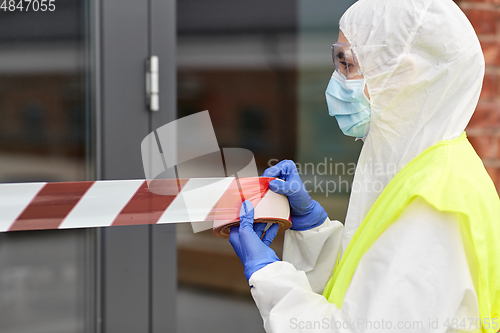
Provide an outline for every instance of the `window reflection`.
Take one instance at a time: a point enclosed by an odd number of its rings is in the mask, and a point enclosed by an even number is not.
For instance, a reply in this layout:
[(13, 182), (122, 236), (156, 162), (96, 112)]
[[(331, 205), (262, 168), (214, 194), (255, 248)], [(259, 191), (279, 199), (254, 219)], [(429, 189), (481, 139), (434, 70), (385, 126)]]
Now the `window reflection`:
[(297, 48), (297, 13), (296, 1), (283, 0), (270, 2), (261, 0), (249, 2), (186, 0), (178, 3), (178, 117), (182, 117), (208, 108), (220, 147), (237, 147), (250, 149), (254, 153), (259, 171), (263, 172), (271, 159), (295, 158), (296, 149), (297, 105), (297, 68), (296, 64)]
[(84, 3), (79, 0), (57, 2), (57, 10), (53, 12), (17, 12), (0, 11), (0, 182), (41, 181), (70, 181), (85, 180), (85, 102)]

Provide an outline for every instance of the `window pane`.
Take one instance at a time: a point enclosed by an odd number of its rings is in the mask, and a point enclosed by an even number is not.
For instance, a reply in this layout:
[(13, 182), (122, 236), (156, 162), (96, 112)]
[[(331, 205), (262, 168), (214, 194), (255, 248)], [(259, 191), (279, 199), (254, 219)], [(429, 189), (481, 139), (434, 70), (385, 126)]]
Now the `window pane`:
[[(336, 1), (284, 0), (274, 1), (184, 0), (178, 2), (178, 118), (205, 110), (209, 111), (219, 146), (245, 148), (253, 152), (260, 175), (268, 167), (283, 159), (294, 160), (312, 197), (324, 207), (332, 219), (344, 220), (349, 196), (353, 172), (361, 144), (343, 135), (335, 119), (329, 116), (325, 98), (325, 90), (333, 70), (330, 47), (337, 40), (339, 18), (353, 0)], [(225, 329), (234, 326), (223, 318), (241, 318), (240, 308), (244, 308), (249, 316), (259, 317), (258, 310), (253, 304), (241, 264), (227, 240), (215, 238), (210, 230), (194, 234), (189, 224), (178, 224), (177, 229), (178, 250), (179, 314), (184, 308), (201, 309), (187, 319), (178, 317), (180, 332), (186, 332), (198, 327), (207, 332), (220, 332), (220, 322), (226, 323)], [(262, 322), (257, 320), (240, 327), (241, 332), (263, 332)], [(282, 252), (283, 234), (279, 234), (272, 245), (280, 257)], [(209, 311), (199, 307), (208, 297), (213, 306)], [(234, 300), (234, 294), (240, 297), (241, 302)]]
[[(78, 181), (87, 179), (92, 172), (86, 165), (91, 162), (86, 158), (89, 152), (89, 112), (86, 62), (88, 50), (86, 41), (89, 36), (86, 20), (89, 2), (81, 0), (55, 1), (56, 11), (10, 10), (0, 10), (0, 183), (41, 181), (45, 182)], [(92, 231), (82, 230), (63, 230), (59, 231), (25, 231), (0, 234), (0, 332), (83, 332), (85, 328), (89, 270), (86, 266), (89, 262), (89, 247)]]
[[(253, 152), (260, 174), (270, 164), (284, 158), (296, 159), (297, 152), (297, 1), (284, 0), (274, 1), (183, 0), (177, 2), (178, 10), (178, 118), (205, 110), (209, 111), (219, 146), (223, 148), (246, 148)], [(260, 316), (251, 298), (241, 263), (234, 253), (228, 241), (214, 237), (210, 230), (194, 234), (189, 224), (178, 224), (178, 278), (180, 287), (178, 297), (178, 332), (188, 332), (201, 329), (205, 332), (217, 332), (236, 328), (242, 332), (264, 332)], [(192, 309), (189, 321), (181, 315), (185, 309)], [(274, 243), (278, 251), (283, 234)], [(199, 305), (204, 302), (212, 304), (211, 309)], [(202, 287), (206, 292), (199, 292)]]

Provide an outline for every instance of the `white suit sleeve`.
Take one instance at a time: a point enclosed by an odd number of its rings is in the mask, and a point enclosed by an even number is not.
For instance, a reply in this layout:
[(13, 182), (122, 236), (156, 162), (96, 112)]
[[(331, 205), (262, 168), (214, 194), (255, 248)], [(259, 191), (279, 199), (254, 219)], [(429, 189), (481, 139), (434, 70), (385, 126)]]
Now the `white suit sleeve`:
[(341, 310), (313, 291), (305, 272), (298, 270), (289, 262), (275, 262), (254, 273), (250, 278), (251, 292), (264, 321), (264, 327), (267, 333), (300, 332), (356, 332), (375, 331), (386, 332), (390, 330), (410, 332), (453, 332), (450, 328), (453, 322), (460, 322), (465, 318), (466, 326), (459, 327), (463, 332), (475, 328), (467, 318), (478, 318), (477, 298), (469, 271), (457, 221), (454, 215), (439, 212), (421, 200), (415, 200), (405, 211), (376, 241), (360, 261), (344, 298)]
[(333, 271), (340, 249), (343, 226), (339, 221), (331, 221), (327, 218), (323, 224), (313, 229), (301, 231), (286, 230), (285, 235), (283, 253), (283, 260), (289, 262), (297, 269), (305, 272), (311, 286), (312, 290), (318, 293), (322, 293), (325, 286), (332, 275)]

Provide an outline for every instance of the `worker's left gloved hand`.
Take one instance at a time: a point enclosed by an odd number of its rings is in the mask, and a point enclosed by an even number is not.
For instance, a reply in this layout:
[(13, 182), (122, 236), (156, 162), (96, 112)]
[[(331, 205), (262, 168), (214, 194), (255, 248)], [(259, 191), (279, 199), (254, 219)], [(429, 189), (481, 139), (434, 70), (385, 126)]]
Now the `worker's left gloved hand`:
[(234, 250), (240, 259), (244, 266), (244, 273), (248, 281), (253, 273), (269, 264), (280, 260), (275, 252), (269, 247), (278, 232), (279, 224), (273, 224), (266, 232), (261, 240), (262, 235), (267, 224), (265, 223), (258, 223), (254, 224), (254, 209), (252, 203), (247, 200), (242, 203), (240, 214), (240, 227), (231, 227), (229, 240)]
[(327, 217), (327, 213), (321, 205), (311, 198), (304, 184), (301, 179), (295, 163), (290, 160), (284, 160), (269, 168), (264, 171), (263, 177), (277, 177), (284, 181), (276, 180), (272, 180), (269, 184), (269, 189), (277, 193), (282, 194), (287, 196), (290, 206), (291, 219), (292, 225), (291, 230), (302, 231), (312, 229), (324, 223)]

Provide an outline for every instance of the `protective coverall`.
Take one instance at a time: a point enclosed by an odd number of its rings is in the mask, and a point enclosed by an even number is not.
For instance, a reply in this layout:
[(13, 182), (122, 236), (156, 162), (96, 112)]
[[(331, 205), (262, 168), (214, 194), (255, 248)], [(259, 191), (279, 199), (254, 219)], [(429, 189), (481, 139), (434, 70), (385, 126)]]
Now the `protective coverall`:
[(452, 0), (359, 0), (341, 17), (340, 28), (353, 48), (365, 78), (371, 101), (371, 120), (369, 133), (365, 139), (354, 178), (359, 190), (353, 187), (345, 224), (327, 219), (323, 224), (310, 230), (286, 232), (283, 259), (268, 265), (252, 274), (249, 280), (252, 295), (261, 314), (266, 332), (363, 332), (368, 331), (453, 332), (452, 322), (466, 320), (468, 327), (460, 326), (457, 331), (478, 331), (477, 326), (469, 325), (467, 318), (479, 318), (478, 301), (456, 215), (439, 211), (420, 198), (412, 201), (394, 223), (389, 226), (361, 258), (344, 297), (341, 309), (321, 295), (333, 272), (334, 266), (377, 198), (398, 172), (427, 148), (442, 140), (451, 140), (461, 136), (474, 111), (480, 94), (484, 72), (484, 60), (478, 40), (469, 21)]

